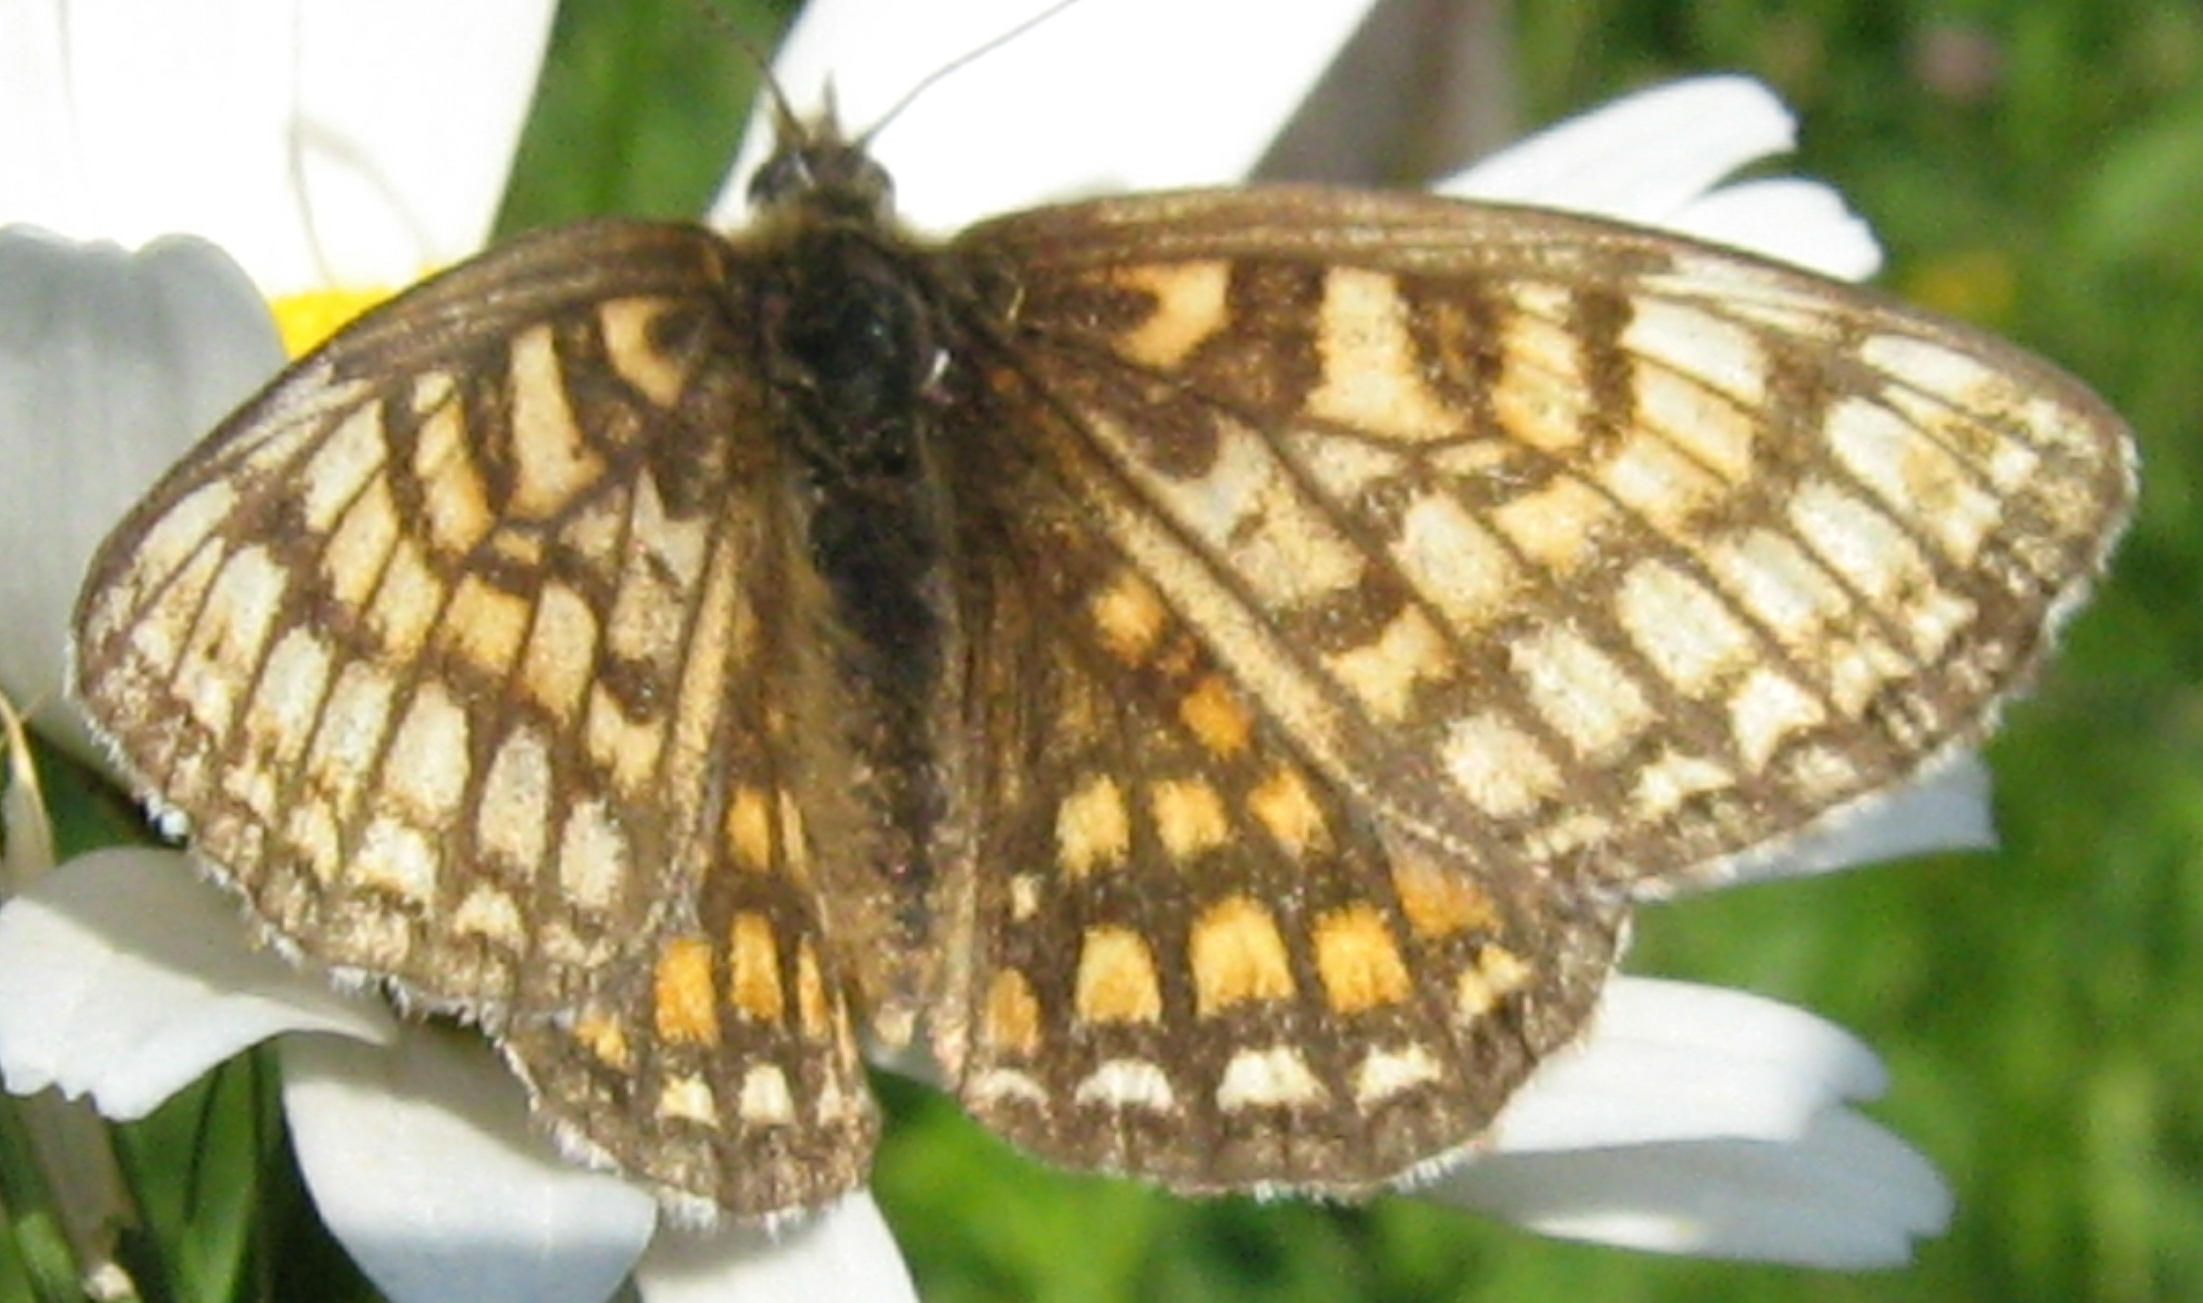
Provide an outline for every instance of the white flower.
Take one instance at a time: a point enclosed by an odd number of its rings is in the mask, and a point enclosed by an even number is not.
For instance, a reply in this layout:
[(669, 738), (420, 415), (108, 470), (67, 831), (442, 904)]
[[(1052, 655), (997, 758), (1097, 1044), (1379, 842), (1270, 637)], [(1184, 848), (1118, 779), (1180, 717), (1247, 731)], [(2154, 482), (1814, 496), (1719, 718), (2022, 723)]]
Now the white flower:
[[(526, 1122), (518, 1089), (474, 1039), (408, 1024), (245, 945), (234, 911), (165, 851), (107, 851), (66, 865), (0, 913), (0, 1062), (10, 1089), (89, 1093), (110, 1116), (136, 1116), (231, 1052), (279, 1033), (294, 1137), (313, 1192), (332, 1228), (393, 1298), (602, 1298), (631, 1267), (651, 1303), (750, 1288), (756, 1297), (911, 1298), (909, 1281), (869, 1197), (854, 1197), (771, 1244), (748, 1232), (656, 1237), (650, 1201), (624, 1182), (560, 1165)], [(63, 115), (27, 136), (0, 135), (0, 185), (27, 165), (65, 179), (53, 199), (0, 188), (0, 217), (135, 242), (172, 228), (211, 234), (242, 259), (264, 294), (328, 283), (396, 283), (473, 246), (496, 184), (454, 200), (451, 179), (502, 181), (502, 164), (437, 154), (463, 137), (450, 88), (482, 85), (485, 54), (536, 53), (542, 18), (492, 23), (471, 5), (362, 10), (414, 30), (464, 13), (486, 24), (477, 35), (424, 42), (467, 60), (464, 74), (423, 67), (418, 48), (379, 60), (391, 80), (355, 76), (356, 60), (312, 53), (340, 5), (300, 5), (285, 42), (263, 29), (265, 3), (201, 7), (153, 53), (136, 47), (150, 10), (88, 4), (68, 43), (8, 45), (0, 61), (0, 123), (13, 85), (57, 94)], [(1734, 992), (1617, 978), (1584, 1046), (1540, 1071), (1501, 1117), (1486, 1153), (1423, 1191), (1554, 1233), (1662, 1249), (1853, 1266), (1902, 1260), (1911, 1237), (1940, 1227), (1947, 1196), (1922, 1159), (1845, 1106), (1880, 1089), (1879, 1065), (1857, 1042), (1803, 1013)], [(1361, 16), (1362, 0), (1280, 6), (1251, 0), (1125, 0), (1070, 8), (928, 88), (876, 138), (913, 224), (943, 230), (992, 211), (1083, 193), (1226, 181), (1243, 174)], [(109, 314), (48, 344), (10, 277), (0, 280), (0, 546), (29, 559), (30, 581), (0, 588), (0, 686), (50, 699), (55, 669), (23, 646), (58, 641), (82, 556), (158, 465), (265, 366), (263, 349), (186, 401), (175, 356), (208, 327), (148, 332), (119, 376)], [(1732, 170), (1789, 144), (1789, 118), (1761, 87), (1719, 77), (1633, 98), (1469, 170), (1448, 191), (1567, 204), (1751, 245), (1839, 274), (1860, 274), (1874, 262), (1872, 240), (1826, 188), (1793, 180), (1708, 189)], [(822, 104), (829, 72), (847, 125), (871, 125), (918, 79), (1034, 12), (1038, 0), (989, 0), (951, 9), (849, 0), (810, 7), (776, 67), (799, 110)], [(1979, 769), (1960, 761), (1937, 784), (1744, 872), (1796, 872), (1986, 837)], [(111, 108), (175, 75), (236, 78), (243, 126), (186, 113), (145, 126), (149, 110)], [(159, 245), (135, 255), (83, 253), (123, 298), (169, 252)], [(253, 34), (234, 66), (203, 65), (182, 52), (209, 46), (209, 28)], [(1219, 94), (1213, 52), (1261, 30), (1264, 56), (1233, 65), (1231, 94)], [(114, 451), (70, 480), (53, 446), (86, 433)], [(100, 65), (96, 36), (129, 14), (129, 67)], [(341, 38), (347, 49), (393, 51), (379, 22), (350, 18)], [(65, 503), (69, 539), (41, 552), (47, 502)], [(80, 269), (49, 273), (72, 308), (91, 294)], [(0, 0), (0, 23), (44, 17), (35, 0)], [(491, 78), (515, 115), (525, 77)], [(171, 210), (134, 207), (146, 190), (177, 193)], [(717, 210), (739, 211), (743, 163)], [(383, 137), (417, 107), (434, 121)], [(28, 69), (67, 44), (74, 63)], [(1139, 67), (1140, 95), (1122, 95), (1124, 68)], [(168, 428), (146, 413), (188, 412)]]
[(124, 0), (0, 0), (0, 397), (0, 666), (0, 686), (51, 736), (88, 761), (98, 756), (60, 696), (66, 614), (93, 546), (161, 471), (274, 370), (282, 356), (263, 301), (340, 287), (388, 291), (475, 250), (489, 230), (549, 24), (549, 0), (399, 0), (371, 5), (283, 0), (201, 0), (175, 6)]

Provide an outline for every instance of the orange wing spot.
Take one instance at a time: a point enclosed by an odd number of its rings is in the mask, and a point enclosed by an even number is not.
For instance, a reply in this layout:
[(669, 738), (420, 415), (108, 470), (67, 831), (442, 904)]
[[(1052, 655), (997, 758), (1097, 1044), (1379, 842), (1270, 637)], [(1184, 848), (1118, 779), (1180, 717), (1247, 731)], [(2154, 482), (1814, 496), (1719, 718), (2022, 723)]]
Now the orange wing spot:
[(1317, 918), (1314, 931), (1317, 966), (1333, 1011), (1342, 1015), (1404, 1001), (1410, 993), (1410, 982), (1401, 954), (1381, 913), (1371, 904), (1361, 903), (1328, 912)]
[(1295, 767), (1281, 766), (1252, 790), (1247, 797), (1249, 811), (1289, 853), (1297, 856), (1329, 847), (1328, 821), (1300, 772)]
[(1042, 1041), (1039, 1004), (1028, 980), (1017, 969), (1003, 968), (997, 972), (990, 986), (985, 1010), (984, 1035), (990, 1048), (1026, 1057), (1036, 1054)]
[(1144, 578), (1127, 569), (1089, 600), (1089, 611), (1096, 624), (1105, 650), (1129, 666), (1139, 666), (1152, 653), (1166, 626), (1169, 614), (1154, 589)]
[(1270, 912), (1246, 896), (1233, 894), (1207, 909), (1193, 925), (1189, 947), (1197, 1013), (1204, 1017), (1245, 1001), (1289, 999), (1296, 992), (1285, 946)]
[(1055, 828), (1059, 867), (1065, 875), (1076, 880), (1097, 868), (1110, 868), (1123, 864), (1130, 851), (1129, 817), (1120, 787), (1110, 776), (1099, 774), (1090, 776), (1059, 803)]
[(810, 862), (806, 828), (801, 812), (790, 789), (783, 788), (778, 791), (779, 821), (782, 848), (790, 877), (799, 882), (808, 882)]
[(1222, 799), (1212, 785), (1198, 778), (1158, 781), (1151, 787), (1151, 807), (1159, 835), (1172, 858), (1182, 863), (1225, 844), (1231, 834)]
[(773, 866), (773, 823), (769, 798), (761, 789), (751, 785), (742, 785), (736, 789), (728, 804), (725, 819), (725, 833), (738, 867), (757, 873), (769, 873)]
[(1130, 1022), (1156, 1022), (1162, 1013), (1159, 980), (1150, 950), (1139, 934), (1123, 926), (1096, 926), (1085, 930), (1076, 980), (1074, 1003), (1079, 1018), (1089, 1023)]
[(709, 943), (698, 937), (682, 937), (668, 942), (659, 954), (654, 973), (654, 1026), (659, 1038), (669, 1043), (716, 1045), (720, 1036), (712, 978), (712, 955)]
[(1322, 657), (1326, 667), (1369, 711), (1390, 724), (1405, 721), (1414, 713), (1418, 689), (1423, 685), (1445, 683), (1456, 674), (1456, 666), (1443, 634), (1423, 611), (1409, 606), (1398, 613), (1377, 636), (1356, 647)]
[(777, 1025), (782, 1021), (786, 1006), (780, 977), (779, 958), (772, 923), (763, 913), (743, 912), (735, 916), (730, 927), (730, 976), (728, 988), (728, 1002), (750, 1018)]
[(623, 1026), (617, 1019), (598, 1011), (592, 1011), (577, 1019), (572, 1029), (573, 1038), (590, 1054), (602, 1063), (624, 1073), (633, 1070), (632, 1050), (627, 1040)]
[(1474, 965), (1464, 969), (1455, 980), (1456, 1020), (1466, 1023), (1489, 1012), (1503, 998), (1519, 989), (1530, 980), (1533, 970), (1527, 962), (1509, 950), (1493, 944), (1482, 948)]
[(450, 603), (440, 625), (442, 639), (477, 669), (500, 680), (518, 656), (526, 638), (532, 609), (526, 599), (493, 586), (475, 576), (463, 576), (451, 593)]
[(1444, 401), (1429, 385), (1396, 275), (1357, 268), (1337, 267), (1327, 272), (1322, 305), (1316, 319), (1322, 383), (1303, 399), (1308, 414), (1392, 440), (1411, 442), (1435, 441), (1458, 433), (1466, 422), (1462, 414)]
[(1501, 921), (1494, 901), (1463, 872), (1452, 871), (1428, 860), (1412, 857), (1399, 857), (1392, 866), (1392, 877), (1401, 908), (1416, 936), (1426, 940), (1441, 938), (1469, 929), (1491, 932), (1499, 929)]
[(836, 1032), (834, 1013), (824, 982), (816, 952), (810, 939), (806, 937), (799, 942), (796, 970), (796, 997), (799, 1022), (806, 1039), (821, 1041), (831, 1038)]
[(1218, 758), (1228, 758), (1246, 750), (1253, 726), (1252, 719), (1222, 675), (1210, 674), (1179, 702), (1179, 717), (1205, 747)]

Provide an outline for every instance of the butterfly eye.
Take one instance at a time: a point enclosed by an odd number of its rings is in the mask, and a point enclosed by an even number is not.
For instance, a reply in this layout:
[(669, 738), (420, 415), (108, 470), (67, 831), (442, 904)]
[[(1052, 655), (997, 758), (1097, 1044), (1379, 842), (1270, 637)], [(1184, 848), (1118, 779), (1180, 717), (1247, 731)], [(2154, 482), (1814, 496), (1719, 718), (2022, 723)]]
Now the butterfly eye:
[(752, 203), (763, 209), (801, 207), (815, 212), (820, 218), (868, 224), (882, 223), (891, 213), (893, 188), (889, 174), (859, 148), (835, 139), (803, 142), (776, 150), (752, 177), (747, 190)]

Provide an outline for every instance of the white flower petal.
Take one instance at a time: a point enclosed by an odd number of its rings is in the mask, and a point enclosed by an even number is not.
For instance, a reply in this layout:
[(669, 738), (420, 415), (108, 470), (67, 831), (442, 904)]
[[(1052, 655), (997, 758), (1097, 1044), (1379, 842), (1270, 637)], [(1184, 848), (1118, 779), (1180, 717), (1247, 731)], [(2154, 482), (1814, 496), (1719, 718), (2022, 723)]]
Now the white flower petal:
[(52, 1085), (71, 1097), (89, 1093), (105, 1115), (121, 1119), (141, 1116), (210, 1067), (261, 1040), (287, 1030), (327, 1031), (376, 1043), (394, 1035), (394, 1021), (378, 1002), (341, 996), (315, 974), (300, 971), (273, 953), (248, 949), (237, 906), (203, 881), (181, 853), (143, 848), (120, 848), (91, 853), (61, 865), (0, 909), (0, 1066), (9, 1090), (22, 1095)]
[(140, 494), (214, 422), (271, 374), (283, 357), (271, 320), (250, 282), (219, 250), (200, 240), (171, 238), (130, 255), (111, 245), (77, 243), (15, 227), (0, 231), (0, 527), (0, 685), (46, 734), (89, 762), (103, 758), (63, 699), (62, 670), (70, 612), (92, 550)]
[(1492, 1147), (1416, 1190), (1417, 1197), (1483, 1211), (1542, 1233), (1646, 1249), (1850, 1269), (1901, 1264), (1912, 1237), (1940, 1233), (1949, 1215), (1950, 1195), (1932, 1166), (1894, 1136), (1843, 1105), (1879, 1094), (1886, 1080), (1878, 1060), (1850, 1034), (1810, 1014), (1741, 992), (1647, 979), (1617, 978), (1610, 985), (1585, 1045), (1545, 1063), (1504, 1111), (1490, 1137)]
[(316, 260), (300, 268), (306, 286), (328, 282), (398, 287), (480, 250), (495, 218), (548, 39), (555, 6), (551, 0), (377, 0), (376, 4), (312, 3), (301, 9), (298, 148)]
[(299, 1163), (323, 1220), (367, 1274), (395, 1303), (500, 1303), (597, 1303), (611, 1294), (645, 1247), (656, 1221), (656, 1203), (646, 1192), (613, 1176), (566, 1164), (529, 1124), (523, 1091), (480, 1037), (457, 1029), (412, 1025), (390, 1050), (324, 1037), (290, 1037), (281, 1043), (285, 1106)]
[(1443, 192), (1476, 199), (1535, 204), (1656, 225), (1741, 167), (1766, 157), (1787, 153), (1794, 147), (1794, 121), (1779, 99), (1767, 87), (1745, 76), (1717, 75), (1679, 81), (1624, 96), (1527, 137), (1433, 187)]
[(1800, 1135), (1816, 1114), (1842, 1099), (1872, 1098), (1884, 1088), (1884, 1072), (1872, 1052), (1843, 1029), (1804, 1011), (1743, 992), (1680, 982), (1618, 976), (1610, 981), (1584, 1042), (1542, 1064), (1495, 1121), (1488, 1143), (1503, 1152), (1577, 1149), (1722, 1138), (1780, 1141)]
[(1556, 1153), (1493, 1156), (1470, 1165), (1421, 1195), (1488, 1213), (1551, 1236), (1658, 1251), (1849, 1270), (1900, 1266), (1909, 1259), (1912, 1239), (1943, 1233), (1951, 1211), (1950, 1193), (1930, 1163), (1892, 1134), (1849, 1110), (1835, 1109), (1817, 1115), (1802, 1136), (1789, 1143), (1748, 1140), (1702, 1141)]
[(1734, 858), (1706, 876), (1709, 885), (1810, 875), (1939, 851), (1991, 849), (1997, 843), (1990, 800), (1991, 774), (1977, 752), (1956, 751), (1903, 786), (1865, 799), (1825, 816), (1797, 838)]
[(1715, 190), (1720, 181), (1742, 167), (1793, 148), (1795, 123), (1776, 95), (1752, 79), (1728, 75), (1691, 79), (1632, 94), (1534, 135), (1437, 184), (1437, 191), (1462, 197), (1577, 211), (1675, 231), (1773, 257), (1828, 275), (1857, 280), (1879, 267), (1880, 255), (1867, 224), (1849, 211), (1835, 190), (1804, 180), (1756, 181)]
[(262, 288), (273, 295), (327, 283), (401, 284), (478, 246), (494, 214), (548, 29), (549, 0), (391, 0), (373, 5), (227, 0), (148, 6), (131, 0), (0, 0), (0, 184), (0, 218), (136, 246), (172, 230), (207, 236), (244, 259)]
[(1820, 183), (1796, 178), (1775, 178), (1726, 185), (1687, 204), (1664, 223), (1667, 229), (1708, 241), (1744, 249), (1841, 280), (1862, 281), (1879, 271), (1883, 256), (1867, 222), (1848, 208), (1838, 192)]
[[(1368, 0), (1306, 0), (1285, 6), (1257, 0), (1114, 0), (1109, 4), (1072, 5), (929, 86), (880, 134), (875, 155), (894, 177), (898, 212), (917, 227), (947, 231), (980, 217), (1053, 199), (1239, 180), (1243, 178), (1364, 16)], [(1046, 8), (1045, 0), (988, 0), (951, 6), (910, 5), (899, 0), (824, 0), (808, 5), (775, 61), (775, 74), (801, 115), (817, 112), (830, 80), (844, 127), (866, 130), (920, 81)], [(762, 114), (756, 118), (712, 216), (722, 224), (736, 224), (747, 205), (741, 192), (770, 142)]]
[(838, 1303), (915, 1303), (917, 1296), (897, 1246), (870, 1195), (860, 1192), (801, 1222), (777, 1231), (725, 1227), (703, 1234), (669, 1229), (658, 1237), (635, 1271), (636, 1285), (646, 1303), (720, 1303), (724, 1300), (833, 1300)]

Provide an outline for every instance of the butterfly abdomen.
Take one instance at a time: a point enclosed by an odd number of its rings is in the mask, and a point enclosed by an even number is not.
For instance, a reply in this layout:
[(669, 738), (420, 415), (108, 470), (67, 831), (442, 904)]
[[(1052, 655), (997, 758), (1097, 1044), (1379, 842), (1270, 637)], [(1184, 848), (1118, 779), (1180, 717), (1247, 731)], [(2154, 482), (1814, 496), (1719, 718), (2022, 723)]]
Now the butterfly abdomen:
[[(817, 799), (845, 811), (838, 844), (818, 847), (825, 870), (884, 904), (871, 926), (896, 932), (894, 949), (922, 944), (933, 919), (928, 895), (938, 873), (932, 849), (949, 808), (939, 753), (955, 713), (956, 691), (944, 678), (958, 634), (951, 602), (954, 510), (937, 430), (941, 328), (918, 271), (867, 223), (817, 218), (793, 223), (760, 301), (767, 356), (773, 357), (774, 433), (791, 481), (796, 545), (819, 603), (803, 652), (809, 699), (828, 704), (820, 730), (798, 744), (812, 751), (819, 784), (846, 789)], [(916, 980), (902, 975), (873, 983), (901, 994)]]

